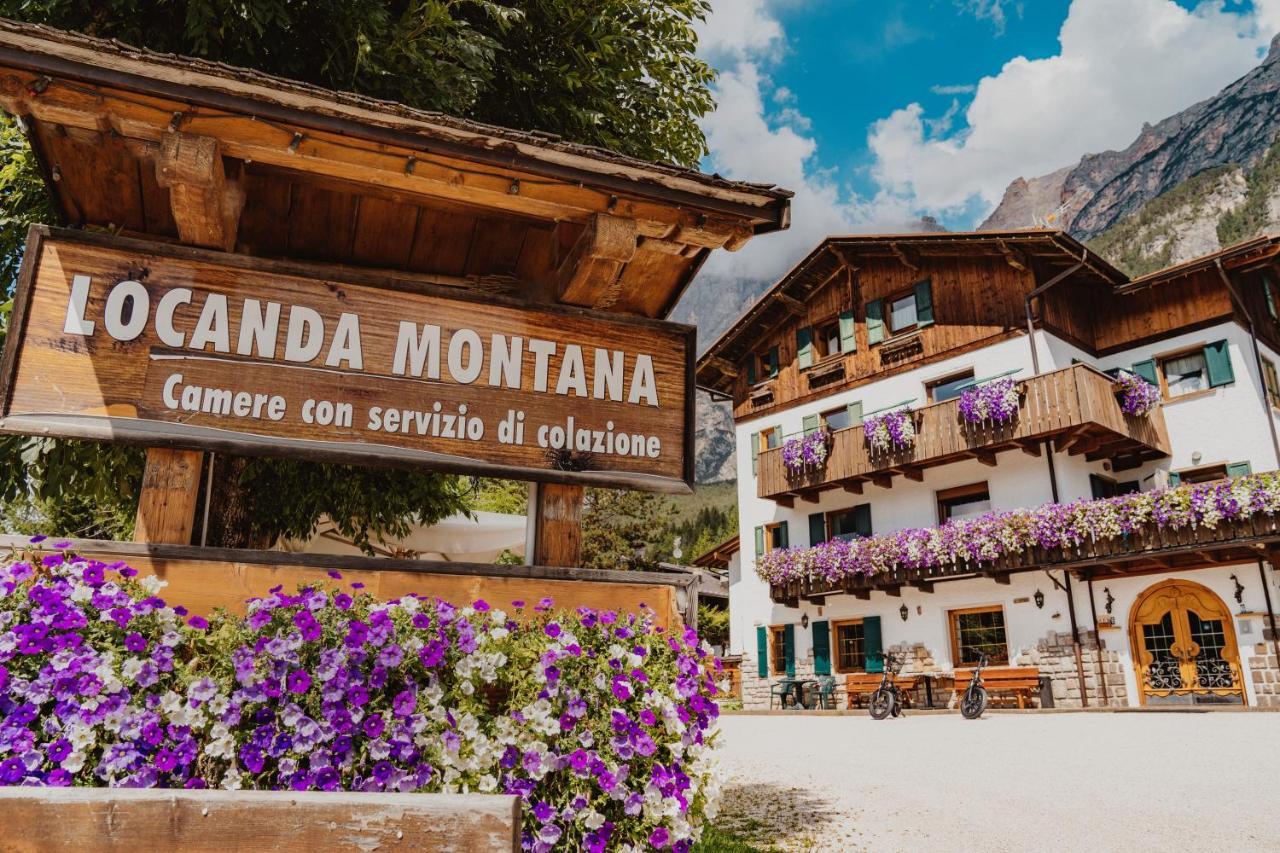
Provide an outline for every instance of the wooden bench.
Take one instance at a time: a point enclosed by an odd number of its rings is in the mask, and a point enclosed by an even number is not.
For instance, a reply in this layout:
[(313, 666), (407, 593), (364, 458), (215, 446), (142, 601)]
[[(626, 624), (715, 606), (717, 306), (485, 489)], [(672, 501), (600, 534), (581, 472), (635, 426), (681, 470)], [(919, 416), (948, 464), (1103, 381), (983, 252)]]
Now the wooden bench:
[[(845, 687), (846, 691), (846, 708), (861, 707), (861, 698), (864, 694), (868, 696), (881, 686), (882, 680), (882, 673), (855, 673), (846, 675)], [(904, 696), (904, 704), (910, 707), (911, 701), (910, 693), (915, 687), (918, 680), (916, 676), (907, 675), (895, 677), (895, 682)]]
[[(1018, 708), (1023, 709), (1030, 703), (1033, 692), (1038, 692), (1040, 685), (1040, 672), (1038, 667), (988, 667), (982, 671), (982, 682), (989, 694), (1002, 693), (1013, 693), (1016, 699)], [(955, 680), (954, 687), (957, 699), (969, 685), (972, 679), (973, 669), (955, 670), (954, 676)]]

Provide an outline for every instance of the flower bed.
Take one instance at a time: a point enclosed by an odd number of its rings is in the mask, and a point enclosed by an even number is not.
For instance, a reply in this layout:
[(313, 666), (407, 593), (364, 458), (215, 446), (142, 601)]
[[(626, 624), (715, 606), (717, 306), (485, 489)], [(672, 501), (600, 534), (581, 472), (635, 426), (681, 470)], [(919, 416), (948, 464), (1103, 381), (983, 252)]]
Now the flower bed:
[(1160, 403), (1161, 397), (1160, 390), (1142, 377), (1132, 373), (1126, 373), (1118, 381), (1120, 402), (1122, 411), (1127, 415), (1146, 416)]
[(849, 576), (868, 575), (904, 568), (933, 568), (962, 563), (990, 563), (1005, 555), (1023, 552), (1035, 547), (1068, 549), (1089, 541), (1112, 540), (1143, 530), (1209, 528), (1262, 513), (1280, 513), (1280, 473), (1268, 473), (1109, 498), (1052, 504), (949, 522), (937, 527), (909, 529), (850, 541), (834, 540), (813, 547), (774, 550), (757, 560), (758, 575), (773, 585), (806, 578), (835, 582)]
[(244, 618), (221, 614), (207, 621), (163, 602), (156, 578), (139, 579), (131, 568), (52, 553), (36, 564), (17, 560), (0, 567), (0, 784), (379, 791), (507, 792), (524, 798), (524, 849), (688, 849), (714, 811), (719, 789), (709, 728), (718, 713), (713, 683), (703, 669), (709, 653), (691, 630), (675, 637), (654, 628), (649, 619), (607, 611), (552, 612), (549, 599), (531, 607), (512, 601), (513, 616), (480, 600), (464, 608), (420, 596), (380, 603), (359, 590), (308, 588), (253, 600)]
[(1012, 422), (1017, 416), (1019, 411), (1019, 396), (1014, 380), (1010, 377), (1005, 377), (989, 382), (965, 388), (959, 396), (958, 406), (962, 419), (967, 423), (972, 425), (989, 422), (996, 424), (1004, 424)]
[(782, 457), (784, 466), (789, 473), (798, 474), (822, 466), (828, 457), (831, 441), (830, 430), (820, 429), (814, 432), (788, 439), (782, 446)]
[(909, 409), (897, 409), (866, 418), (864, 422), (864, 434), (873, 453), (883, 453), (906, 449), (912, 446), (916, 437), (914, 415)]

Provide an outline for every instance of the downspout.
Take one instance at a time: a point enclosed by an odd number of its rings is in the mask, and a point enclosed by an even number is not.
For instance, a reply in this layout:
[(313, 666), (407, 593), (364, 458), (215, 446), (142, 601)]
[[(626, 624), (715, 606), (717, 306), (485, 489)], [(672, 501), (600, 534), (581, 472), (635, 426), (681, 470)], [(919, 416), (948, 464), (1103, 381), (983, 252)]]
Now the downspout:
[(1280, 635), (1277, 631), (1276, 615), (1273, 608), (1267, 580), (1265, 573), (1264, 561), (1260, 558), (1258, 562), (1260, 577), (1262, 585), (1269, 623), (1272, 635), (1272, 643), (1277, 659), (1277, 664), (1280, 665)]
[(1073, 649), (1081, 695), (1082, 707), (1089, 707), (1078, 624), (1076, 616), (1070, 571), (1064, 571), (1065, 589), (1068, 602), (1070, 622), (1073, 640)]
[(1272, 441), (1276, 464), (1276, 468), (1280, 468), (1280, 438), (1277, 434), (1277, 429), (1266, 387), (1258, 341), (1252, 317), (1245, 302), (1226, 273), (1220, 258), (1215, 260), (1215, 266), (1225, 286), (1245, 317), (1246, 326), (1250, 336), (1256, 374), (1261, 386), (1264, 409)]
[(1102, 646), (1096, 610), (1096, 605), (1093, 588), (1093, 579), (1090, 574), (1087, 581), (1091, 612), (1093, 620), (1095, 637), (1095, 644), (1097, 651), (1097, 667), (1103, 706), (1109, 707), (1109, 697), (1102, 660)]

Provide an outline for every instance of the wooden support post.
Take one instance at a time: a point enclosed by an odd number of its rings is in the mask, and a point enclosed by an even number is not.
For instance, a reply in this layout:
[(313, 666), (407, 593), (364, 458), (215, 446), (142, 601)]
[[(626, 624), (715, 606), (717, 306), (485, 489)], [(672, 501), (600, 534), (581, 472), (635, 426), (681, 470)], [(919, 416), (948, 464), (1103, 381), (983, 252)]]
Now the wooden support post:
[(582, 517), (584, 494), (584, 486), (545, 483), (538, 486), (536, 503), (533, 508), (535, 528), (534, 539), (534, 564), (543, 566), (576, 567), (581, 566), (582, 552)]
[(134, 532), (134, 541), (184, 545), (191, 544), (203, 457), (202, 452), (161, 448), (148, 449)]
[[(234, 248), (244, 194), (238, 184), (227, 179), (218, 142), (215, 138), (179, 133), (165, 133), (161, 140), (155, 164), (157, 182), (169, 191), (171, 209), (182, 241), (190, 245), (227, 251)], [(190, 545), (193, 530), (203, 457), (200, 451), (149, 448), (134, 531), (134, 541)]]
[(636, 221), (598, 213), (591, 220), (569, 253), (562, 259), (557, 272), (557, 301), (571, 304), (599, 308), (608, 308), (616, 301), (618, 293), (617, 283), (623, 268), (635, 255), (637, 244)]

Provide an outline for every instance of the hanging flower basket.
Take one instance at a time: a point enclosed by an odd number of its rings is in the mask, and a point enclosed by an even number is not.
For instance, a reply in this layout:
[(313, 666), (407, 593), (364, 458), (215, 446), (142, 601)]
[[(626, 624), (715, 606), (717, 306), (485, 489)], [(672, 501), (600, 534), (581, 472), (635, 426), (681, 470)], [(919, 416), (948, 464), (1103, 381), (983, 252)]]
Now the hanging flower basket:
[(1159, 389), (1137, 374), (1127, 373), (1117, 381), (1117, 391), (1122, 410), (1126, 415), (1141, 416), (1147, 416), (1160, 402), (1161, 397)]
[(903, 408), (868, 417), (864, 422), (864, 430), (869, 447), (873, 453), (884, 453), (904, 450), (913, 446), (916, 435), (914, 415), (910, 410)]
[(1019, 410), (1020, 396), (1017, 386), (1011, 377), (1004, 377), (999, 379), (966, 388), (961, 392), (958, 405), (962, 420), (967, 424), (975, 425), (987, 422), (997, 425), (1009, 424), (1017, 418)]
[(799, 474), (822, 467), (828, 458), (832, 441), (831, 432), (824, 428), (811, 433), (789, 439), (782, 445), (782, 455), (784, 466), (789, 474)]

